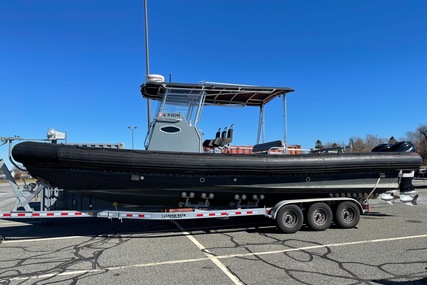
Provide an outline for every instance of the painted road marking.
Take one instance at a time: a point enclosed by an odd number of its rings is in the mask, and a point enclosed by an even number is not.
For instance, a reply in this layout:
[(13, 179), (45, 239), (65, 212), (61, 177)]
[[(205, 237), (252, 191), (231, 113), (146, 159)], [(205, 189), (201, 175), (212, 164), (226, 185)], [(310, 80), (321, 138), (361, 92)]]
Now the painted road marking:
[(206, 255), (208, 259), (212, 261), (234, 284), (239, 285), (243, 285), (244, 283), (240, 281), (238, 277), (231, 272), (224, 264), (205, 247), (195, 238), (182, 227), (175, 221), (172, 221), (181, 231), (184, 235), (192, 241), (199, 249), (202, 252)]
[[(11, 281), (18, 281), (53, 277), (58, 276), (78, 275), (79, 274), (103, 272), (115, 270), (121, 270), (144, 267), (158, 266), (178, 264), (199, 262), (216, 259), (223, 266), (228, 270), (220, 261), (222, 259), (230, 259), (232, 258), (265, 255), (274, 254), (280, 254), (288, 252), (303, 251), (313, 249), (335, 247), (341, 247), (345, 246), (366, 244), (373, 243), (382, 243), (405, 240), (427, 238), (427, 234), (422, 235), (406, 236), (391, 238), (356, 241), (352, 242), (338, 243), (293, 248), (271, 251), (254, 252), (252, 253), (236, 254), (217, 256), (208, 255), (209, 253), (202, 245), (189, 234), (187, 237), (191, 237), (197, 242), (199, 248), (201, 247), (205, 253), (206, 257), (192, 259), (174, 260), (159, 262), (147, 263), (113, 267), (108, 267), (99, 269), (81, 270), (71, 270), (64, 272), (53, 273), (49, 274), (21, 277), (17, 277), (9, 279)], [(41, 239), (44, 240), (60, 239), (71, 238), (82, 238), (80, 235), (75, 237), (52, 238)], [(15, 242), (23, 242), (21, 241), (4, 241), (2, 245)], [(236, 277), (236, 284), (242, 284)], [(37, 241), (37, 239), (33, 239), (31, 240), (24, 240), (27, 241)], [(5, 280), (5, 276), (3, 276), (1, 280)]]

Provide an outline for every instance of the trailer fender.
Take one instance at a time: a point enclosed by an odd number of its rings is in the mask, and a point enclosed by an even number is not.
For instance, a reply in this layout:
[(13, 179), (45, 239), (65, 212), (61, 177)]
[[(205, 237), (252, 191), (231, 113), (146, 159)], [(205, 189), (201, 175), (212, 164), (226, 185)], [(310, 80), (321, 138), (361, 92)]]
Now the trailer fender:
[(283, 206), (291, 204), (295, 204), (301, 207), (305, 204), (309, 204), (319, 202), (334, 203), (338, 203), (346, 201), (349, 201), (355, 203), (359, 208), (361, 213), (365, 213), (365, 211), (362, 205), (356, 200), (352, 198), (344, 197), (333, 197), (329, 198), (321, 198), (301, 199), (283, 200), (279, 202), (272, 207), (270, 213), (270, 218), (275, 219), (277, 218), (277, 214), (278, 212)]

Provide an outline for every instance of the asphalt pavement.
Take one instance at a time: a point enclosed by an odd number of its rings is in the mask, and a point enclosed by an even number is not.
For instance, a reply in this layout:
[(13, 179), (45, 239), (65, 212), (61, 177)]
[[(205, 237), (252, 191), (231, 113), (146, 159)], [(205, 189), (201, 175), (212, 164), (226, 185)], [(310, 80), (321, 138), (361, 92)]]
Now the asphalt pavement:
[[(316, 232), (305, 228), (294, 234), (283, 234), (275, 227), (274, 222), (264, 217), (236, 218), (224, 220), (147, 221), (125, 220), (121, 222), (94, 218), (60, 219), (49, 222), (37, 220), (0, 220), (0, 284), (207, 284), (414, 284), (427, 284), (427, 180), (415, 182), (419, 196), (418, 205), (412, 207), (396, 202), (393, 206), (377, 199), (371, 202), (371, 213), (363, 215), (357, 228), (344, 230), (333, 226), (326, 231)], [(0, 184), (0, 210), (13, 202), (13, 196), (7, 186)]]

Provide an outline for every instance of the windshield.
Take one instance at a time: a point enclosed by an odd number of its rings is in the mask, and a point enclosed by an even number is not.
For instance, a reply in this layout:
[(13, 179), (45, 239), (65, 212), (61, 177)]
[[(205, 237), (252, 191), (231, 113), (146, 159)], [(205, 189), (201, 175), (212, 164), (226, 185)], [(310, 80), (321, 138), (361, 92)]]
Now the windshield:
[(160, 106), (158, 114), (159, 117), (166, 117), (185, 118), (189, 125), (197, 125), (201, 115), (201, 111), (205, 96), (205, 92), (200, 90), (196, 91), (183, 90), (177, 89), (172, 89), (167, 91)]

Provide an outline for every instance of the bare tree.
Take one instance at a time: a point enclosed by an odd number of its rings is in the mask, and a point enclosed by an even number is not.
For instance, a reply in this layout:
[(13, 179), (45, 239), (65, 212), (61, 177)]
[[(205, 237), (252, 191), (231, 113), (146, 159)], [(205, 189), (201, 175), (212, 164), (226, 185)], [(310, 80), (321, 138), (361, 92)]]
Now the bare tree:
[(427, 165), (427, 125), (420, 125), (417, 129), (415, 133), (416, 133), (415, 140), (412, 142), (416, 145), (417, 151), (421, 156), (423, 159), (423, 165)]
[(350, 139), (350, 141), (352, 148), (353, 152), (369, 152), (376, 146), (383, 143), (388, 143), (388, 139), (384, 138), (381, 138), (377, 136), (371, 135), (366, 135), (365, 139), (358, 137), (354, 137)]
[[(345, 149), (350, 148), (352, 152), (370, 152), (377, 145), (386, 143), (393, 144), (397, 142), (393, 135), (388, 139), (379, 137), (375, 135), (368, 134), (365, 138), (358, 137), (354, 137), (350, 138), (349, 143), (349, 148), (347, 145)], [(414, 132), (407, 132), (405, 138), (399, 138), (399, 140), (407, 140), (412, 142), (423, 159), (423, 165), (427, 166), (427, 125), (420, 125)], [(340, 145), (339, 143), (329, 142), (324, 144), (318, 139), (315, 144), (315, 148), (320, 149), (320, 148), (329, 147)]]
[(405, 140), (410, 141), (414, 143), (418, 140), (418, 135), (416, 131), (414, 132), (407, 132), (406, 135)]
[(354, 152), (363, 152), (365, 148), (364, 142), (362, 138), (358, 137), (354, 137), (350, 139), (352, 146), (353, 153)]
[(423, 136), (424, 140), (425, 143), (427, 140), (427, 125), (420, 125), (417, 129), (418, 132)]

